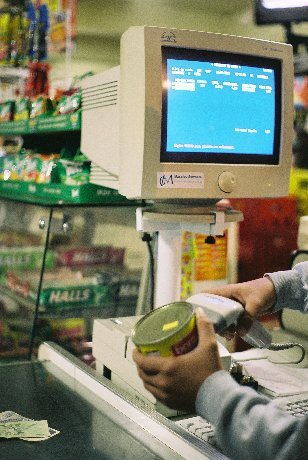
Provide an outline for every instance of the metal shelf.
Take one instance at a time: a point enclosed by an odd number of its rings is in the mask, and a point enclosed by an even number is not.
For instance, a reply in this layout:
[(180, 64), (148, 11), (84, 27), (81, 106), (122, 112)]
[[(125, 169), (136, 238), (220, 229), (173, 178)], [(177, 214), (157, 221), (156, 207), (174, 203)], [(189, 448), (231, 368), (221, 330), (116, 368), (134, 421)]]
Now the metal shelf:
[[(38, 309), (39, 318), (50, 319), (60, 319), (76, 317), (89, 318), (98, 317), (107, 318), (115, 316), (125, 316), (133, 315), (136, 307), (136, 300), (123, 300), (121, 301), (109, 302), (100, 306), (91, 306), (91, 305), (79, 307), (75, 306), (70, 306), (54, 308), (51, 308), (40, 305)], [(34, 312), (36, 306), (34, 301), (17, 294), (4, 286), (0, 286), (1, 295), (6, 296), (14, 301), (23, 305), (30, 313)], [(124, 314), (126, 309), (128, 314)]]

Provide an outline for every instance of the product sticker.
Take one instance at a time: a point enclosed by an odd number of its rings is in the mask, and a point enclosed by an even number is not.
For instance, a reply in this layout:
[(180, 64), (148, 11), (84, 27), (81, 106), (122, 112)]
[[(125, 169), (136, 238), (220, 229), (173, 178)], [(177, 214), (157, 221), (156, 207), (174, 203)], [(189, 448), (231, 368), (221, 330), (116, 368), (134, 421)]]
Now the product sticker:
[(169, 189), (173, 188), (176, 189), (181, 188), (185, 188), (204, 189), (204, 174), (197, 172), (180, 172), (182, 173), (174, 172), (157, 172), (157, 188), (162, 189), (164, 188)]
[(177, 320), (172, 322), (166, 323), (164, 324), (162, 328), (163, 331), (168, 331), (173, 329), (177, 327), (178, 327), (179, 323), (179, 321)]

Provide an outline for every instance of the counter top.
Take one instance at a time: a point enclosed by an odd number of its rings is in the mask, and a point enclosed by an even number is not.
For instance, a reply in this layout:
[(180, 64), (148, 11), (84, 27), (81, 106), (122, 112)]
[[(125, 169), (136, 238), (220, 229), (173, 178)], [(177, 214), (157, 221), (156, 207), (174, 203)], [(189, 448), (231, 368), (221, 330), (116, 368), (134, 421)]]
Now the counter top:
[(158, 414), (148, 414), (113, 390), (111, 382), (103, 377), (98, 377), (93, 370), (56, 345), (43, 344), (38, 360), (0, 364), (0, 412), (13, 411), (25, 417), (37, 420), (46, 419), (49, 426), (61, 432), (47, 440), (38, 442), (29, 442), (18, 439), (0, 439), (0, 458), (7, 460), (51, 460), (59, 459), (72, 460), (129, 459), (156, 460), (160, 459), (177, 460), (181, 458), (191, 458), (195, 460), (213, 458), (210, 446), (208, 455), (197, 446), (183, 438), (181, 433), (171, 427), (176, 424)]

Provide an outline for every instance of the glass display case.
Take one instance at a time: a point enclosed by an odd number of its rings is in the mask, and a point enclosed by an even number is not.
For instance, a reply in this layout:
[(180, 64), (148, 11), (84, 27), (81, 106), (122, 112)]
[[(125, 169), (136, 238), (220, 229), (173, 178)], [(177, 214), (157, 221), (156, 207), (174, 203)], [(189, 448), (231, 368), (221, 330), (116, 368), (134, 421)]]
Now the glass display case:
[(45, 115), (10, 121), (1, 121), (0, 128), (0, 359), (32, 358), (42, 340), (52, 340), (86, 361), (91, 359), (91, 344), (92, 322), (95, 317), (105, 318), (131, 315), (135, 312), (146, 246), (140, 239), (135, 227), (135, 210), (140, 203), (128, 200), (113, 189), (96, 185), (90, 182), (89, 175), (91, 163), (80, 150), (82, 110), (78, 109), (72, 113)]
[(135, 314), (142, 270), (144, 265), (146, 248), (135, 228), (135, 205), (89, 206), (91, 205), (63, 206), (57, 205), (45, 206), (2, 198), (0, 204), (0, 357), (9, 359), (29, 356), (36, 353), (37, 347), (42, 341), (51, 340), (61, 345), (86, 361), (91, 359), (91, 336), (93, 319), (97, 317), (103, 318), (127, 316)]

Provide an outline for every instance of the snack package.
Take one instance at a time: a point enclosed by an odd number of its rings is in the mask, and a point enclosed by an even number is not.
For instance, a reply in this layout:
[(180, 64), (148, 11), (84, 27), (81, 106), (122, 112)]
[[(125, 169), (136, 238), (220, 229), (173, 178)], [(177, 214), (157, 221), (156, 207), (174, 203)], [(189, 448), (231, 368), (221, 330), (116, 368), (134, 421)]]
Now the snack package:
[(25, 97), (26, 98), (18, 98), (15, 103), (14, 112), (14, 121), (26, 120), (29, 118), (30, 110), (30, 102), (29, 98)]
[(41, 163), (40, 155), (38, 154), (32, 153), (28, 153), (25, 158), (24, 171), (23, 180), (27, 182), (37, 182), (38, 180), (39, 175), (40, 171)]
[(81, 152), (79, 148), (78, 148), (76, 152), (74, 157), (74, 161), (84, 162), (88, 162), (90, 161), (88, 157)]
[(10, 8), (10, 19), (8, 28), (8, 32), (9, 38), (8, 43), (7, 62), (10, 66), (14, 66), (16, 67), (25, 65), (27, 61), (26, 57), (27, 51), (27, 37), (28, 21), (24, 14), (23, 9), (15, 6), (14, 8)]
[(90, 162), (88, 161), (83, 162), (71, 161), (63, 159), (59, 159), (57, 166), (57, 171), (60, 183), (68, 185), (75, 185), (73, 186), (85, 184), (89, 182), (90, 174)]
[(32, 98), (37, 96), (44, 95), (46, 98), (49, 94), (49, 78), (50, 64), (43, 62), (31, 62), (28, 66), (29, 72), (29, 76), (26, 81), (26, 84), (24, 94)]
[(55, 255), (56, 261), (57, 266), (72, 267), (84, 267), (93, 266), (101, 264), (108, 264), (112, 250), (112, 246), (94, 246), (90, 248), (82, 247), (69, 249), (65, 248), (59, 248), (55, 251)]
[(52, 114), (53, 110), (53, 106), (52, 102), (49, 97), (43, 96), (38, 96), (38, 97), (32, 100), (31, 103), (30, 116), (31, 120), (33, 118), (45, 116), (49, 116)]
[(56, 168), (59, 156), (58, 154), (50, 154), (42, 155), (42, 154), (38, 156), (40, 161), (39, 164), (39, 171), (36, 180), (37, 183), (48, 183), (52, 182), (52, 180), (53, 170)]
[(16, 181), (16, 164), (15, 155), (10, 155), (3, 157), (3, 180), (11, 180), (12, 176)]
[(100, 271), (96, 273), (96, 280), (99, 285), (107, 285), (113, 301), (118, 302), (122, 300), (135, 299), (137, 298), (139, 289), (141, 275), (139, 271), (131, 270), (124, 267), (111, 267), (106, 266), (102, 267)]
[(9, 31), (8, 29), (10, 18), (9, 12), (5, 11), (2, 11), (0, 15), (0, 64), (6, 64), (8, 55), (8, 49), (9, 41), (8, 39)]
[(57, 114), (68, 114), (77, 111), (81, 106), (81, 94), (80, 92), (76, 92), (71, 95), (63, 95), (61, 98), (57, 108)]
[(50, 24), (49, 23), (49, 11), (48, 7), (45, 2), (39, 1), (34, 2), (28, 2), (27, 9), (27, 15), (29, 22), (29, 40), (28, 49), (29, 59), (35, 63), (39, 63), (47, 58), (47, 37)]
[(10, 179), (11, 180), (23, 181), (24, 177), (24, 173), (26, 160), (27, 154), (25, 153), (20, 153), (15, 155), (15, 167), (13, 171), (12, 172)]
[(0, 122), (4, 122), (11, 121), (13, 120), (14, 110), (14, 101), (8, 100), (10, 101), (6, 101), (0, 104)]

